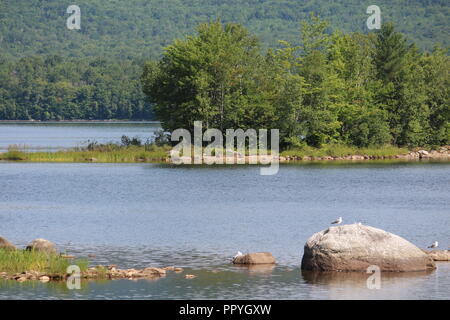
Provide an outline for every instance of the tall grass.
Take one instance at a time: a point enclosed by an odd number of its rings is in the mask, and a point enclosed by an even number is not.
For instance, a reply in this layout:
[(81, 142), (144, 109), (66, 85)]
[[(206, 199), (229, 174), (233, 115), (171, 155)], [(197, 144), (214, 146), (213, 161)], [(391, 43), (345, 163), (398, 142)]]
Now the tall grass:
[(163, 146), (160, 147), (151, 145), (153, 146), (131, 146), (123, 147), (103, 146), (100, 148), (91, 150), (85, 149), (74, 149), (65, 151), (49, 152), (24, 152), (13, 150), (0, 154), (0, 160), (19, 161), (19, 160), (33, 162), (92, 162), (92, 161), (104, 163), (122, 163), (145, 162), (160, 162), (164, 161), (170, 148), (171, 147)]
[(50, 254), (37, 251), (15, 250), (8, 250), (0, 249), (0, 272), (6, 272), (10, 274), (16, 273), (20, 273), (28, 271), (35, 271), (53, 275), (65, 276), (67, 272), (67, 267), (71, 265), (75, 265), (79, 266), (82, 272), (88, 269), (88, 261), (84, 259), (78, 259), (75, 261), (71, 261), (56, 254)]
[(346, 145), (338, 144), (329, 144), (331, 145), (326, 145), (320, 148), (315, 148), (307, 146), (300, 148), (286, 150), (281, 153), (282, 156), (311, 157), (323, 157), (327, 156), (336, 157), (343, 157), (353, 155), (384, 157), (405, 154), (409, 152), (407, 148), (399, 148), (391, 145), (376, 147), (360, 148)]
[[(159, 146), (155, 144), (135, 145), (131, 144), (127, 145), (120, 145), (112, 143), (106, 144), (100, 144), (92, 143), (86, 147), (54, 152), (26, 152), (14, 149), (10, 149), (5, 153), (0, 153), (0, 160), (17, 161), (42, 162), (84, 162), (117, 163), (152, 162), (162, 162), (166, 159), (171, 148), (169, 145)], [(375, 147), (361, 148), (340, 144), (331, 144), (318, 148), (308, 146), (282, 151), (281, 156), (306, 157), (323, 157), (327, 156), (336, 157), (343, 157), (353, 155), (357, 155), (373, 157), (387, 157), (409, 153), (407, 148), (399, 148), (391, 145)], [(247, 156), (250, 152), (246, 150)], [(225, 149), (222, 154), (226, 154)], [(268, 154), (271, 154), (269, 149)]]

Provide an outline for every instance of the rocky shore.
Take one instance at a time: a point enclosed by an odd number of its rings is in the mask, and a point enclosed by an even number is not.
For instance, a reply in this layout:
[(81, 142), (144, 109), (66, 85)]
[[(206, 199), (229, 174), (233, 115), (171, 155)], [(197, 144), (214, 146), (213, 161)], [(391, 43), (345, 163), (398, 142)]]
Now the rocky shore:
[(450, 160), (450, 146), (441, 147), (439, 150), (432, 150), (428, 151), (423, 149), (415, 151), (411, 151), (406, 154), (402, 154), (391, 156), (380, 156), (358, 155), (351, 155), (339, 157), (328, 156), (320, 157), (309, 156), (299, 157), (286, 157), (280, 156), (280, 162), (299, 161), (348, 161), (379, 160), (387, 159), (414, 160), (430, 159), (443, 160)]
[[(403, 160), (407, 161), (424, 160), (450, 160), (450, 146), (444, 146), (436, 150), (417, 149), (404, 154), (385, 156), (380, 156), (360, 154), (341, 156), (285, 156), (281, 155), (277, 157), (268, 155), (252, 156), (244, 155), (238, 152), (232, 151), (227, 152), (225, 156), (209, 156), (203, 155), (201, 160), (185, 156), (177, 159), (179, 161), (186, 164), (189, 163), (195, 163), (195, 159), (199, 163), (209, 164), (218, 163), (232, 163), (255, 164), (267, 164), (278, 158), (279, 162), (283, 163), (301, 161), (356, 161), (379, 160)], [(169, 156), (164, 162), (174, 163), (175, 159)]]
[[(99, 265), (99, 266), (89, 268), (86, 272), (81, 272), (80, 277), (81, 279), (90, 280), (100, 280), (104, 279), (111, 280), (126, 279), (130, 280), (137, 279), (157, 279), (166, 276), (167, 271), (172, 271), (176, 273), (184, 272), (182, 268), (170, 267), (160, 268), (150, 267), (142, 269), (119, 269), (116, 265), (104, 266)], [(0, 279), (13, 280), (20, 282), (31, 281), (36, 281), (38, 280), (42, 282), (57, 281), (65, 280), (69, 278), (69, 274), (66, 275), (54, 274), (36, 271), (28, 271), (19, 273), (9, 274), (5, 272), (0, 272)]]

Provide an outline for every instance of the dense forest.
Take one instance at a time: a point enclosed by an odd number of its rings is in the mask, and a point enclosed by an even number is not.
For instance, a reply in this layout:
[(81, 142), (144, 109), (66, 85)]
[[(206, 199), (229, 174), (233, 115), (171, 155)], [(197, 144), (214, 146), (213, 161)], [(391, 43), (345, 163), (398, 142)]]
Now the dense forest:
[(142, 64), (128, 61), (113, 61), (100, 58), (81, 59), (65, 58), (58, 56), (48, 56), (44, 57), (31, 57), (18, 60), (8, 60), (0, 58), (0, 120), (62, 120), (85, 119), (89, 120), (108, 119), (124, 119), (139, 120), (152, 118), (152, 112), (149, 103), (145, 102), (139, 79), (142, 69)]
[[(372, 54), (374, 33), (367, 33), (366, 21), (368, 16), (366, 9), (372, 1), (344, 0), (335, 1), (319, 0), (231, 0), (227, 1), (209, 0), (81, 0), (75, 2), (81, 9), (81, 30), (68, 30), (66, 24), (68, 4), (57, 0), (2, 0), (0, 4), (0, 120), (136, 119), (154, 119), (153, 104), (158, 102), (158, 95), (146, 100), (139, 80), (145, 60), (159, 61), (166, 47), (176, 39), (195, 34), (199, 24), (220, 18), (223, 24), (231, 22), (244, 26), (255, 43), (256, 59), (279, 60), (281, 54), (295, 56), (283, 62), (293, 64), (287, 78), (275, 63), (271, 64), (248, 61), (249, 66), (258, 66), (254, 71), (278, 74), (282, 78), (273, 79), (281, 88), (271, 88), (275, 93), (284, 90), (301, 92), (302, 109), (295, 111), (318, 119), (309, 118), (308, 123), (327, 132), (308, 136), (308, 143), (315, 144), (342, 139), (352, 141), (364, 137), (359, 144), (371, 144), (392, 139), (401, 143), (409, 139), (402, 137), (399, 120), (391, 120), (388, 134), (373, 135), (374, 126), (386, 123), (372, 120), (387, 117), (388, 107), (372, 110), (371, 105), (380, 105), (381, 91), (366, 89), (366, 85), (380, 85), (381, 79), (364, 78), (359, 72), (372, 73), (377, 58), (365, 59), (365, 55)], [(450, 46), (450, 7), (446, 0), (381, 0), (376, 3), (381, 8), (383, 23), (395, 20), (397, 30), (405, 34), (408, 59), (420, 64), (420, 76), (428, 74), (421, 83), (431, 84), (435, 76), (445, 83), (442, 77), (432, 74), (446, 71), (447, 53), (443, 48), (433, 52), (435, 43), (442, 43), (444, 48)], [(342, 30), (344, 42), (350, 47), (340, 51), (356, 50), (354, 60), (339, 63), (362, 63), (361, 71), (339, 70), (333, 55), (345, 55), (336, 49), (336, 44), (327, 47), (318, 57), (301, 57), (299, 48), (307, 45), (299, 34), (300, 22), (307, 20), (312, 11), (331, 22), (322, 31), (334, 41), (333, 30)], [(437, 86), (418, 96), (415, 108), (427, 107), (428, 117), (436, 118), (432, 125), (447, 121), (431, 111), (441, 107), (448, 93)], [(242, 117), (238, 125), (244, 125), (249, 119), (261, 116), (261, 124), (274, 119), (274, 125), (281, 125), (270, 114), (273, 103), (257, 94), (257, 89), (253, 87), (255, 99), (261, 99), (262, 107), (249, 114), (236, 113), (234, 117)], [(337, 105), (343, 110), (348, 101), (358, 101), (363, 98), (366, 112), (348, 107), (345, 112), (359, 114), (358, 125), (351, 125), (344, 115), (329, 111)], [(408, 91), (416, 88), (405, 88), (398, 84), (385, 92), (384, 104), (394, 103), (388, 108), (397, 108), (401, 88), (405, 99)], [(294, 100), (280, 102), (290, 109), (297, 102), (295, 96), (285, 93), (285, 98)], [(296, 134), (285, 135), (286, 143), (295, 143)], [(337, 76), (338, 87), (326, 87)], [(285, 125), (299, 117), (292, 112)], [(430, 95), (440, 96), (441, 102), (430, 101)], [(438, 63), (444, 64), (440, 71), (425, 68), (435, 68)], [(318, 67), (324, 73), (308, 75)], [(424, 124), (413, 121), (408, 124), (418, 127)], [(294, 126), (284, 130), (296, 131), (298, 127)], [(307, 94), (308, 87), (318, 91)], [(360, 95), (363, 87), (368, 96)], [(442, 131), (436, 141), (442, 141)], [(158, 119), (169, 120), (159, 114)], [(422, 143), (430, 138), (421, 138)], [(411, 59), (412, 51), (417, 55)], [(408, 47), (414, 43), (414, 50)]]
[[(56, 55), (75, 57), (111, 57), (123, 59), (133, 59), (137, 57), (159, 58), (163, 48), (177, 38), (194, 33), (198, 24), (219, 18), (224, 22), (235, 22), (243, 25), (251, 32), (260, 38), (263, 47), (276, 47), (280, 38), (298, 45), (297, 31), (300, 21), (308, 18), (311, 12), (318, 14), (323, 18), (329, 20), (331, 29), (339, 29), (345, 32), (366, 32), (367, 6), (374, 4), (380, 6), (383, 21), (394, 21), (398, 29), (422, 49), (432, 50), (435, 43), (441, 42), (444, 46), (450, 46), (450, 7), (447, 0), (379, 0), (374, 3), (370, 0), (205, 0), (82, 0), (65, 2), (58, 0), (1, 0), (0, 5), (0, 46), (4, 54), (11, 58), (39, 55)], [(75, 31), (66, 29), (66, 19), (71, 15), (66, 12), (70, 4), (77, 4), (81, 10), (81, 30)]]
[(156, 117), (161, 120), (164, 128), (170, 132), (178, 128), (193, 129), (193, 121), (202, 121), (207, 128), (279, 129), (283, 148), (308, 146), (319, 147), (329, 144), (344, 144), (361, 147), (378, 146), (389, 144), (412, 147), (430, 145), (441, 145), (450, 143), (450, 57), (444, 48), (436, 47), (432, 53), (422, 53), (389, 23), (385, 23), (379, 32), (367, 34), (357, 33), (328, 32), (328, 23), (313, 15), (309, 23), (303, 22), (300, 36), (302, 45), (298, 46), (283, 41), (283, 47), (266, 52), (261, 49), (257, 38), (239, 24), (223, 24), (219, 21), (200, 25), (197, 34), (176, 41), (167, 48), (160, 62), (150, 62), (146, 64), (142, 80), (145, 93), (154, 106)]

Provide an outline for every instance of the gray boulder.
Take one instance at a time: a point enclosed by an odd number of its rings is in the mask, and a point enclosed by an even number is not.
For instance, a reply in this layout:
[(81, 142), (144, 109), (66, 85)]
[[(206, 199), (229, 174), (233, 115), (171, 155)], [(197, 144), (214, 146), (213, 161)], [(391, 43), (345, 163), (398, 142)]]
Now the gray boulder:
[(366, 272), (368, 267), (374, 265), (379, 267), (381, 271), (394, 272), (417, 271), (424, 271), (431, 270), (436, 268), (434, 261), (423, 251), (403, 238), (383, 230), (359, 224), (354, 224), (350, 225), (334, 226), (315, 234), (309, 239), (305, 245), (301, 268), (302, 270), (321, 271), (355, 271)]
[(12, 244), (4, 238), (2, 237), (0, 237), (0, 249), (9, 250), (16, 250), (17, 248)]
[(26, 250), (31, 251), (38, 251), (42, 252), (49, 253), (57, 254), (58, 252), (55, 245), (51, 242), (47, 240), (43, 239), (34, 239), (26, 248)]
[(274, 264), (276, 263), (275, 259), (271, 253), (267, 252), (259, 252), (257, 253), (249, 253), (244, 255), (238, 256), (233, 259), (233, 263), (236, 264), (243, 264), (247, 265), (260, 264)]

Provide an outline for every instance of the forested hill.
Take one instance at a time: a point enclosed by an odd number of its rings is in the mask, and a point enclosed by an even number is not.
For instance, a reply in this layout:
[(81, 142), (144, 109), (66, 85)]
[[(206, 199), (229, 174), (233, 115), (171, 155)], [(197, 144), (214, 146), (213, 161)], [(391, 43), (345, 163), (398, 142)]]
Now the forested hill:
[[(367, 7), (374, 4), (372, 0), (339, 0), (335, 1), (325, 0), (80, 0), (72, 1), (50, 0), (1, 0), (0, 5), (0, 54), (9, 58), (23, 57), (33, 55), (56, 55), (75, 57), (97, 56), (119, 58), (158, 57), (164, 47), (174, 39), (182, 37), (187, 33), (193, 33), (199, 23), (219, 18), (224, 22), (235, 22), (243, 24), (253, 33), (258, 36), (266, 47), (274, 47), (280, 39), (296, 43), (298, 39), (298, 22), (313, 12), (330, 21), (331, 29), (339, 29), (345, 32), (356, 31), (366, 31)], [(378, 0), (375, 4), (381, 8), (383, 21), (392, 21), (396, 23), (396, 28), (423, 49), (432, 49), (433, 45), (439, 42), (446, 46), (450, 46), (450, 7), (447, 0)], [(66, 21), (70, 14), (65, 11), (70, 4), (77, 4), (81, 9), (81, 31), (73, 31), (66, 29)]]

